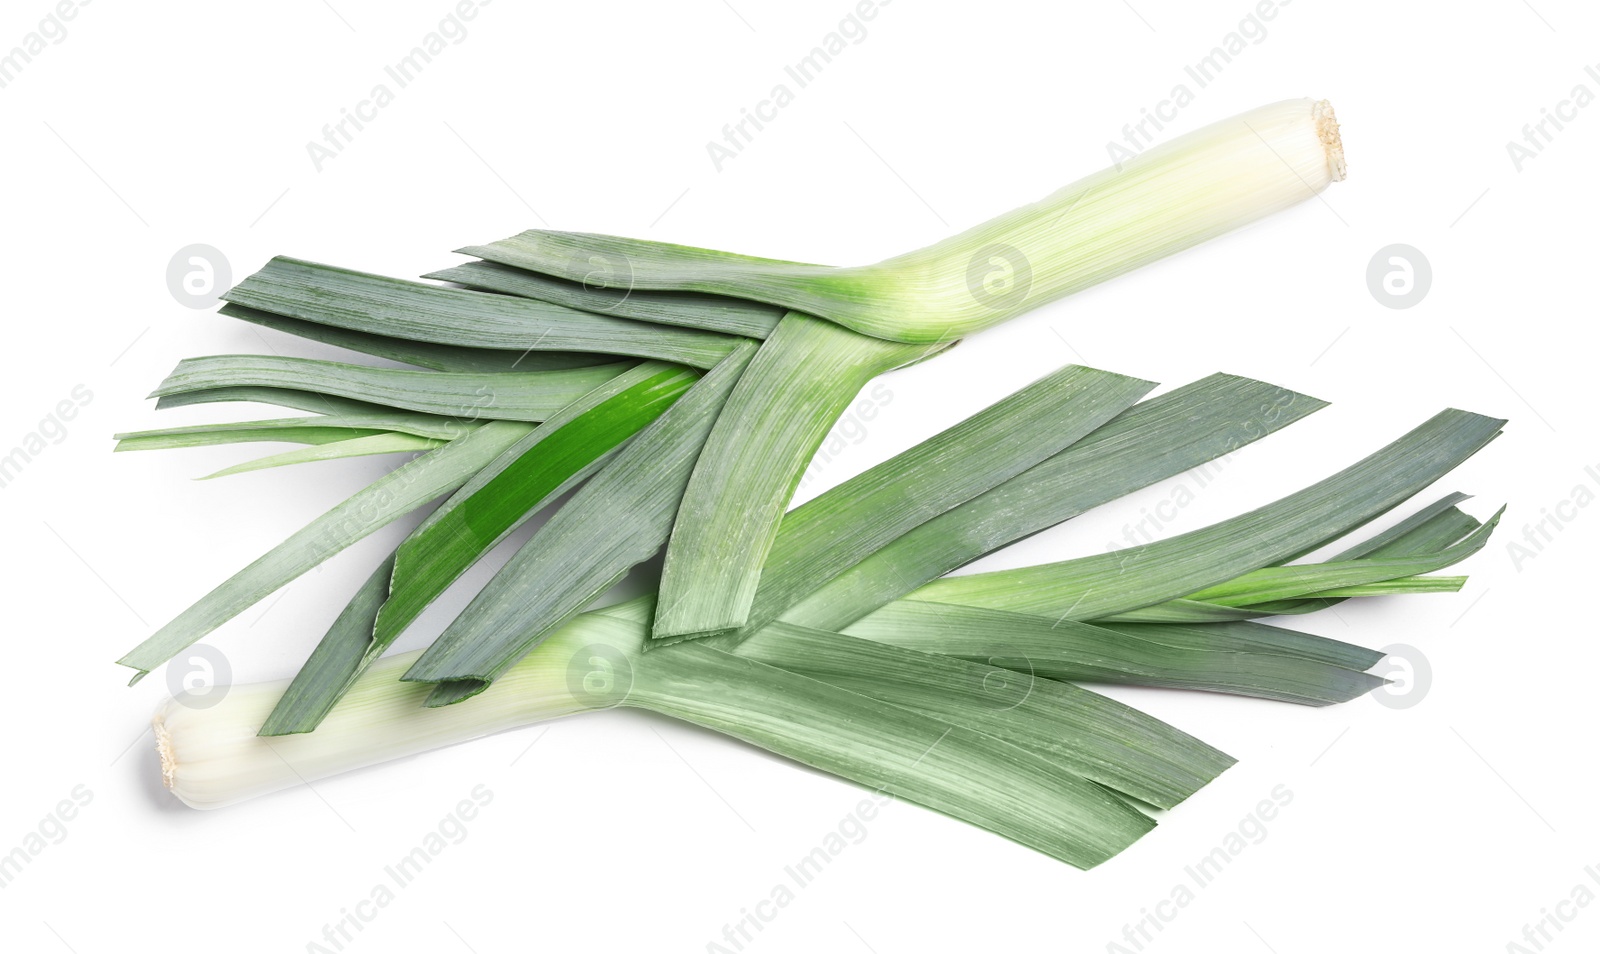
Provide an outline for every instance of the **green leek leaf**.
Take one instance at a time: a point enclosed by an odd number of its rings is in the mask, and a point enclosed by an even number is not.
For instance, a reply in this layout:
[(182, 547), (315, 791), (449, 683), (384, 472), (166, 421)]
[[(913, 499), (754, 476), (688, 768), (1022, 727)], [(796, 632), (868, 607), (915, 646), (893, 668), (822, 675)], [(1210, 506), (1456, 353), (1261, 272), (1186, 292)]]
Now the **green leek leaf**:
[[(473, 262), (429, 273), (424, 278), (452, 282), (481, 289), (520, 296), (596, 313), (675, 326), (688, 327), (760, 339), (770, 336), (786, 309), (738, 298), (680, 292), (656, 292), (604, 287), (567, 281), (489, 261)], [(491, 259), (496, 254), (492, 246), (458, 249), (462, 253)]]
[(223, 582), (119, 660), (119, 664), (138, 670), (135, 680), (289, 582), (359, 540), (430, 501), (457, 488), (530, 430), (532, 425), (495, 420), (399, 468), (347, 499)]
[(205, 425), (196, 429), (185, 428), (179, 433), (155, 431), (118, 434), (115, 452), (190, 448), (252, 442), (272, 442), (323, 445), (359, 438), (392, 433), (388, 431), (334, 426), (316, 426), (298, 425), (269, 428), (222, 425)]
[(977, 730), (1023, 748), (1056, 758), (1080, 775), (1156, 807), (1172, 808), (1233, 764), (1234, 760), (1203, 742), (1130, 707), (1072, 685), (1005, 669), (909, 648), (777, 623), (739, 644), (736, 654)]
[[(920, 586), (990, 552), (1140, 488), (1200, 466), (1267, 435), (1325, 406), (1324, 402), (1259, 381), (1219, 373), (1137, 404), (1076, 444), (997, 487), (915, 528), (821, 587), (783, 614), (784, 621), (835, 632)], [(814, 506), (829, 495), (825, 494), (804, 506)]]
[(217, 314), (235, 318), (284, 333), (345, 349), (432, 370), (472, 372), (496, 372), (554, 370), (591, 366), (615, 361), (610, 355), (573, 352), (536, 351), (524, 352), (453, 346), (431, 342), (419, 342), (287, 317), (227, 302)]
[[(903, 600), (889, 605), (847, 629), (849, 634), (902, 648), (946, 655), (1011, 670), (1038, 679), (1152, 686), (1221, 692), (1312, 705), (1325, 705), (1349, 700), (1382, 684), (1382, 679), (1302, 652), (1299, 643), (1320, 638), (1297, 633), (1294, 641), (1244, 643), (1196, 626), (1181, 627), (1091, 624), (1070, 620), (1061, 621), (992, 609)], [(1347, 647), (1339, 656), (1362, 661), (1368, 653), (1359, 647)], [(1288, 633), (1263, 626), (1265, 633)]]
[(1166, 540), (1062, 562), (935, 581), (912, 593), (914, 599), (1000, 608), (1066, 619), (1094, 619), (1123, 613), (1193, 593), (1256, 569), (1309, 551), (1386, 512), (1454, 468), (1497, 436), (1505, 421), (1449, 409), (1360, 462), (1301, 491), (1237, 517)]
[(613, 454), (665, 411), (695, 382), (698, 372), (659, 362), (646, 362), (595, 389), (510, 447), (480, 471), (414, 530), (397, 552), (390, 596), (378, 617), (372, 641), (380, 649), (389, 646), (420, 613), (476, 561), (537, 512), (600, 468)]
[(342, 440), (267, 456), (225, 468), (199, 479), (209, 479), (304, 463), (384, 454), (425, 452), (442, 446), (446, 442), (399, 433), (379, 433), (373, 435), (352, 437)]
[[(284, 418), (216, 424), (209, 424), (121, 433), (114, 435), (117, 440), (158, 447), (162, 438), (180, 439), (223, 432), (254, 432), (260, 436), (252, 438), (240, 436), (229, 442), (248, 440), (290, 441), (280, 433), (308, 428), (338, 430), (349, 436), (354, 432), (397, 432), (444, 441), (462, 436), (478, 425), (442, 417), (376, 408), (376, 412), (368, 412), (296, 418)], [(175, 443), (169, 446), (197, 446), (181, 443)]]
[(918, 358), (926, 349), (869, 338), (805, 315), (791, 312), (762, 345), (730, 395), (707, 440), (686, 489), (666, 552), (653, 639), (672, 641), (736, 629), (745, 622), (765, 560), (786, 507), (810, 459), (836, 420), (870, 378)]
[(574, 614), (620, 579), (629, 569), (656, 554), (666, 542), (690, 474), (720, 410), (756, 350), (753, 341), (734, 351), (635, 439), (542, 526), (456, 618), (404, 676), (406, 680), (454, 684), (430, 697), (430, 705), (441, 705), (472, 696), (535, 647)]
[(746, 629), (759, 629), (838, 575), (927, 521), (988, 491), (1062, 451), (1127, 409), (1152, 389), (1155, 383), (1078, 366), (1069, 366), (1044, 377), (939, 434), (849, 480), (786, 515), (762, 571)]
[(507, 350), (519, 353), (538, 351), (601, 353), (659, 359), (707, 369), (727, 354), (737, 339), (711, 332), (658, 325), (590, 313), (523, 298), (428, 285), (279, 257), (221, 297), (229, 302), (283, 316), (383, 336), (462, 347)]
[(627, 369), (629, 364), (611, 364), (588, 368), (506, 373), (418, 371), (378, 368), (312, 359), (253, 355), (222, 355), (183, 360), (151, 396), (156, 397), (226, 387), (264, 387), (313, 392), (468, 421), (484, 418), (538, 422)]

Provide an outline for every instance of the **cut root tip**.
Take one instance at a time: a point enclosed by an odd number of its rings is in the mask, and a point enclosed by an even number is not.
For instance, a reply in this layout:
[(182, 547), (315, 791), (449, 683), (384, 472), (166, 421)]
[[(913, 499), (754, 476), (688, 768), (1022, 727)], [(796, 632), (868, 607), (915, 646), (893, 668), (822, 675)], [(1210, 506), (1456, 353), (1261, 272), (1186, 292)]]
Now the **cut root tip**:
[(1313, 116), (1318, 137), (1324, 148), (1327, 158), (1329, 171), (1332, 181), (1341, 181), (1346, 178), (1347, 170), (1343, 147), (1334, 110), (1329, 100), (1320, 100), (1313, 105)]
[(162, 779), (165, 788), (170, 791), (174, 789), (177, 765), (170, 734), (165, 726), (162, 716), (159, 712), (152, 718), (152, 728), (155, 736), (161, 767)]

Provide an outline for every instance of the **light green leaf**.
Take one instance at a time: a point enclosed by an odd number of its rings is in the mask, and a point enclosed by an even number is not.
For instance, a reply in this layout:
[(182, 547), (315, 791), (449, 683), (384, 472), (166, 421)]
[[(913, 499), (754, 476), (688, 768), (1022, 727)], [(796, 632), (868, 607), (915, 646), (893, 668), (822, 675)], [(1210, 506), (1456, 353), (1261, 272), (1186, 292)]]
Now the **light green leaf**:
[(531, 429), (531, 424), (496, 421), (484, 424), (471, 433), (398, 468), (330, 510), (209, 592), (117, 662), (139, 671), (136, 680), (255, 603), (352, 544), (433, 499), (454, 490)]
[(114, 448), (115, 452), (193, 448), (251, 442), (272, 442), (323, 445), (357, 438), (392, 433), (384, 430), (298, 424), (268, 428), (222, 425), (205, 425), (198, 428), (171, 429), (177, 433), (160, 431), (130, 432), (116, 435), (118, 442)]
[[(373, 406), (374, 411), (298, 418), (284, 418), (199, 425), (120, 433), (113, 436), (120, 441), (132, 441), (143, 446), (158, 447), (162, 439), (171, 438), (179, 441), (192, 436), (202, 437), (221, 432), (255, 433), (255, 437), (240, 436), (233, 440), (290, 441), (280, 433), (310, 428), (336, 430), (349, 437), (352, 431), (404, 433), (443, 441), (462, 436), (478, 425), (432, 415), (411, 413)], [(171, 446), (199, 446), (174, 442)]]
[(302, 463), (388, 454), (425, 452), (442, 446), (445, 442), (406, 434), (392, 433), (379, 433), (368, 436), (353, 437), (308, 448), (294, 450), (260, 458), (223, 469), (199, 479), (210, 479)]
[(419, 371), (378, 368), (311, 359), (253, 355), (226, 355), (185, 359), (151, 396), (159, 397), (218, 388), (261, 387), (312, 392), (464, 420), (490, 419), (540, 421), (631, 366), (627, 364), (611, 364), (588, 368), (509, 373)]
[(689, 482), (668, 544), (652, 637), (657, 640), (673, 641), (737, 629), (745, 622), (765, 560), (787, 506), (808, 462), (837, 418), (872, 377), (917, 358), (925, 349), (865, 337), (805, 315), (791, 312), (763, 344), (734, 389), (713, 428)]

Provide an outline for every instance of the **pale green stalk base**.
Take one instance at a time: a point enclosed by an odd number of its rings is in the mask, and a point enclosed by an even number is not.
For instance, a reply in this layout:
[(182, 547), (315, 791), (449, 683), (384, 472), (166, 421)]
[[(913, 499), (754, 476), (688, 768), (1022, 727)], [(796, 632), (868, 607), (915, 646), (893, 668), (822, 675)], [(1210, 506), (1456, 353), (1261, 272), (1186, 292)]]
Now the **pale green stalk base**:
[(399, 682), (399, 677), (420, 652), (392, 655), (369, 668), (313, 733), (273, 737), (256, 735), (288, 685), (284, 681), (232, 687), (223, 700), (208, 708), (193, 707), (186, 692), (168, 700), (154, 713), (153, 722), (166, 787), (186, 805), (203, 809), (217, 808), (372, 765), (591, 708), (587, 701), (574, 697), (567, 687), (567, 654), (548, 654), (525, 661), (471, 705), (435, 710), (422, 706), (432, 686)]
[(624, 704), (645, 708), (713, 729), (825, 771), (934, 808), (1080, 867), (1092, 867), (1120, 851), (1154, 827), (1154, 822), (1117, 795), (1078, 774), (1064, 761), (934, 717), (703, 645), (686, 645), (644, 655), (645, 621), (591, 612), (572, 620), (475, 699), (440, 710), (421, 707), (431, 687), (398, 680), (416, 653), (385, 659), (363, 674), (315, 733), (269, 738), (254, 734), (285, 688), (282, 683), (236, 688), (212, 708), (191, 707), (185, 693), (161, 706), (153, 720), (166, 785), (186, 804), (211, 809), (394, 758), (585, 710)]
[[(472, 251), (497, 262), (574, 281), (630, 290), (679, 290), (719, 294), (775, 304), (828, 319), (860, 333), (913, 344), (948, 341), (994, 325), (1057, 298), (1227, 232), (1315, 196), (1346, 173), (1334, 110), (1324, 101), (1296, 99), (1265, 106), (1192, 132), (934, 245), (869, 266), (842, 268), (758, 258), (726, 252), (594, 234), (532, 231)], [(612, 265), (597, 275), (596, 261)]]

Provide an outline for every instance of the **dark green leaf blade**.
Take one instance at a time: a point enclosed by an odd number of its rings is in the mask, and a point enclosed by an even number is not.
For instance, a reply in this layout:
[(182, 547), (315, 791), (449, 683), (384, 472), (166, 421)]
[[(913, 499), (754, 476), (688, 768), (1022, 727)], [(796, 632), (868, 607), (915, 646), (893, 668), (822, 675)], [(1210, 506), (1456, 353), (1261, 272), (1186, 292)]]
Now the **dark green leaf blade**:
[(428, 285), (279, 257), (221, 297), (227, 301), (274, 314), (367, 333), (454, 346), (503, 350), (602, 353), (663, 360), (709, 369), (729, 352), (736, 340), (730, 336), (594, 314), (524, 298)]
[(1322, 401), (1259, 381), (1219, 373), (1140, 403), (1059, 454), (991, 490), (915, 528), (818, 589), (783, 615), (785, 621), (834, 632), (919, 587), (988, 553), (1131, 492), (1214, 460), (1326, 406)]
[(1174, 599), (1316, 548), (1394, 507), (1450, 471), (1497, 436), (1505, 421), (1448, 409), (1367, 458), (1299, 492), (1229, 520), (1151, 544), (1051, 564), (938, 580), (913, 593), (915, 599), (994, 607), (1069, 619), (1097, 619)]
[(743, 299), (686, 292), (661, 292), (622, 288), (610, 288), (578, 282), (572, 282), (494, 262), (497, 253), (492, 246), (475, 246), (457, 250), (463, 254), (476, 255), (488, 261), (468, 263), (430, 273), (422, 277), (543, 301), (590, 312), (682, 327), (689, 327), (759, 339), (770, 336), (786, 309)]

